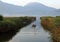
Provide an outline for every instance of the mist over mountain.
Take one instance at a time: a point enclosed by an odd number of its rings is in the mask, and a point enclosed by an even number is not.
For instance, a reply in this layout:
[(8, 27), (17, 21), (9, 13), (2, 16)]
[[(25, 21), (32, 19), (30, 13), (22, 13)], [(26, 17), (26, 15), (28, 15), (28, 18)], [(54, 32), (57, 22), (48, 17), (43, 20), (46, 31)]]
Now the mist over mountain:
[[(57, 15), (60, 15), (60, 11), (59, 11), (59, 14), (57, 14), (58, 12), (55, 10), (57, 10), (57, 9), (43, 5), (43, 4), (35, 2), (31, 3), (28, 4), (23, 7), (24, 6), (18, 6), (6, 3), (5, 3), (1, 1), (0, 2), (0, 13), (6, 16), (6, 15), (9, 16), (7, 15), (11, 16), (14, 15), (19, 16), (26, 15), (30, 15), (35, 16), (33, 15), (37, 16), (42, 15), (54, 15), (55, 13), (56, 12), (56, 16)], [(51, 14), (51, 12), (52, 12), (52, 13)], [(53, 14), (53, 13), (54, 13), (54, 14)]]
[(12, 14), (16, 13), (21, 12), (23, 7), (22, 6), (18, 6), (5, 3), (0, 1), (0, 13), (4, 13), (2, 14), (6, 13), (7, 14)]
[(26, 7), (26, 10), (35, 10), (46, 11), (50, 11), (55, 9), (50, 7), (49, 7), (42, 4), (41, 3), (33, 2), (34, 3), (30, 3), (24, 6), (25, 9)]

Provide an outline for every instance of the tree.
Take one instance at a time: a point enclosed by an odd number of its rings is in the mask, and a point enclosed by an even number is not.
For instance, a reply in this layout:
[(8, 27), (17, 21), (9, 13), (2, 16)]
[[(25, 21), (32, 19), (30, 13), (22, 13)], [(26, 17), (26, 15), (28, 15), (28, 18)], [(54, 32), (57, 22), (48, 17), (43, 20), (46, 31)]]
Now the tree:
[(0, 15), (0, 21), (3, 21), (3, 17), (4, 16)]

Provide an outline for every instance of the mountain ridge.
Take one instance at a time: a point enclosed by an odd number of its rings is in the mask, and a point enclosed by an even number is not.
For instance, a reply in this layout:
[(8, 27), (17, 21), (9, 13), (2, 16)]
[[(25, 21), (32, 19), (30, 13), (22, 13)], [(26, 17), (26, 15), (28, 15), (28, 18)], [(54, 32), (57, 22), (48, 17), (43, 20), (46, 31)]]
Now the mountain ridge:
[(6, 3), (0, 1), (0, 13), (4, 15), (6, 14), (7, 15), (37, 15), (46, 14), (57, 9), (50, 7), (44, 5), (40, 3), (34, 2), (28, 4), (23, 7), (24, 6), (18, 6)]

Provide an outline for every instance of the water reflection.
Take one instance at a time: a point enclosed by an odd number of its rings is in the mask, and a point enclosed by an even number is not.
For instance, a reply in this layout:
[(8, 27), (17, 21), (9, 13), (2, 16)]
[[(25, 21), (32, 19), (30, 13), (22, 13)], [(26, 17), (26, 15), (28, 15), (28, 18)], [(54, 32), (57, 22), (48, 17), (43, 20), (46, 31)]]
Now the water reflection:
[[(17, 35), (12, 38), (9, 42), (50, 42), (50, 39), (47, 38), (51, 36), (48, 34), (50, 33), (46, 32), (45, 31), (39, 22), (41, 21), (39, 19), (37, 20), (33, 23), (28, 26), (25, 27), (21, 29), (21, 31), (17, 33)], [(33, 24), (36, 24), (36, 27), (32, 27)]]
[(31, 27), (33, 28), (33, 33), (35, 37), (37, 31), (36, 28), (37, 27)]

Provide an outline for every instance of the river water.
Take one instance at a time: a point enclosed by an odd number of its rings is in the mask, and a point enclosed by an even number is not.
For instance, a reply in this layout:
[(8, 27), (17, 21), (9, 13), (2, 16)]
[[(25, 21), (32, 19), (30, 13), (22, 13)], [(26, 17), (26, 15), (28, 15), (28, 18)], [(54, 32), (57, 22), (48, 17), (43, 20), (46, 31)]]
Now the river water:
[[(46, 32), (43, 28), (40, 23), (40, 20), (38, 16), (36, 20), (36, 21), (27, 26), (22, 28), (12, 39), (7, 42), (51, 42), (49, 36), (50, 38), (50, 36), (49, 32)], [(36, 24), (36, 27), (35, 28), (31, 26), (34, 24)]]

